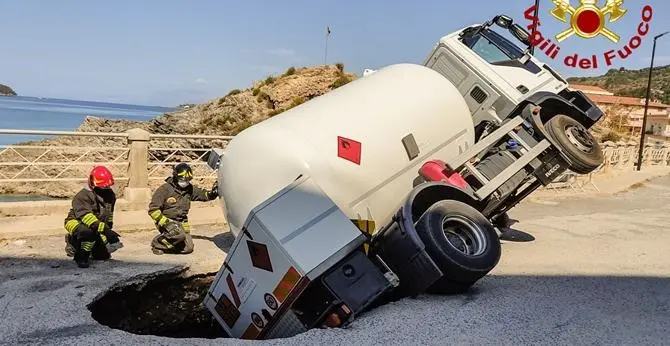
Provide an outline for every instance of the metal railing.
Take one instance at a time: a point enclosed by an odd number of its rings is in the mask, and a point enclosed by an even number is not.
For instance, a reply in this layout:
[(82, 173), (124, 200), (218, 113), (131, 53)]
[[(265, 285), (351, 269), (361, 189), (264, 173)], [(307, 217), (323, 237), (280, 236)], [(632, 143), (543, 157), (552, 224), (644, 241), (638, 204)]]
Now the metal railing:
[(0, 145), (0, 193), (37, 194), (58, 197), (69, 197), (78, 191), (87, 179), (89, 170), (96, 165), (105, 165), (113, 172), (118, 190), (126, 188), (154, 188), (170, 175), (172, 166), (179, 162), (187, 162), (192, 166), (196, 182), (211, 183), (217, 176), (205, 161), (210, 148), (224, 148), (232, 136), (184, 135), (176, 134), (152, 134), (140, 129), (134, 129), (124, 133), (54, 131), (0, 129), (0, 135), (23, 136), (42, 136), (46, 138), (9, 145)]

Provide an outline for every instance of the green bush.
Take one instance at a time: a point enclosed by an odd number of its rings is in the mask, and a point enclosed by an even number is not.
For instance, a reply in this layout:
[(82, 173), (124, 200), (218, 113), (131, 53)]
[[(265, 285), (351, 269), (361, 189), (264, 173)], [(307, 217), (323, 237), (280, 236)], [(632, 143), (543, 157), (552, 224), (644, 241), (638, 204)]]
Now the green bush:
[(609, 141), (614, 142), (618, 142), (621, 138), (621, 136), (617, 133), (613, 131), (610, 131), (604, 135), (601, 140), (603, 142)]
[(241, 90), (237, 89), (234, 89), (230, 91), (226, 96), (230, 96), (235, 95), (241, 93)]
[(260, 88), (254, 88), (252, 91), (252, 95), (255, 96), (257, 96), (260, 92)]
[(282, 75), (287, 76), (289, 76), (295, 74), (296, 70), (295, 67), (291, 67)]
[(302, 97), (298, 96), (292, 100), (292, 102), (290, 106), (292, 108), (297, 106), (305, 102), (305, 99)]
[(344, 72), (344, 64), (340, 62), (338, 63), (335, 64), (335, 65), (340, 72)]
[(333, 82), (330, 86), (333, 89), (335, 89), (340, 87), (350, 82), (351, 80), (348, 78), (344, 76), (340, 76), (338, 79)]
[(265, 79), (264, 84), (267, 85), (271, 84), (275, 81), (275, 77), (271, 76), (269, 76)]
[(269, 95), (268, 95), (264, 92), (259, 92), (257, 95), (257, 102), (269, 101), (270, 99)]

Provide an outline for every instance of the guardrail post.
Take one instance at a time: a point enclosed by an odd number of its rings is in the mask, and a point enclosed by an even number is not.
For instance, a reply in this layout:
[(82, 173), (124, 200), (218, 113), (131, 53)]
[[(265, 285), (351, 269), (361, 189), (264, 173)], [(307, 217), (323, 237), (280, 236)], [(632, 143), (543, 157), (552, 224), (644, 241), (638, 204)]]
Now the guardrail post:
[(144, 130), (137, 128), (127, 130), (128, 134), (127, 141), (129, 148), (128, 159), (129, 163), (128, 168), (128, 185), (124, 191), (123, 195), (124, 199), (133, 204), (147, 204), (151, 197), (151, 191), (149, 187), (148, 166), (148, 154), (150, 137), (150, 133)]

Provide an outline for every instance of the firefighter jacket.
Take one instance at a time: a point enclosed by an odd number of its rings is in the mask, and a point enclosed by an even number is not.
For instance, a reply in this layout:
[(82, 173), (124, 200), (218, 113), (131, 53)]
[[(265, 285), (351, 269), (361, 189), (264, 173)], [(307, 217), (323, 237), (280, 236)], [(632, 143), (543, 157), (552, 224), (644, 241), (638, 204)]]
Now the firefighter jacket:
[(191, 205), (191, 201), (209, 201), (215, 199), (217, 196), (206, 190), (193, 185), (192, 184), (185, 188), (179, 187), (172, 177), (168, 177), (163, 185), (156, 189), (150, 202), (148, 212), (151, 217), (159, 228), (164, 226), (167, 222), (171, 220), (183, 223), (188, 232), (188, 215)]
[(109, 189), (98, 192), (94, 192), (87, 186), (78, 192), (72, 200), (72, 206), (65, 220), (65, 228), (71, 234), (77, 227), (81, 223), (93, 230), (103, 233), (106, 229), (110, 230), (113, 226), (113, 217), (116, 200), (116, 196), (113, 190)]

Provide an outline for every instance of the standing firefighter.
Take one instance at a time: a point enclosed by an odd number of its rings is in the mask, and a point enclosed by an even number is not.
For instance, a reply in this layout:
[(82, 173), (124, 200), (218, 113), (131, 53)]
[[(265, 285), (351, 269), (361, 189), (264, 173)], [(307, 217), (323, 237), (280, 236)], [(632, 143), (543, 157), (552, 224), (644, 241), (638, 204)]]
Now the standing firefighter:
[(149, 205), (148, 213), (154, 221), (160, 234), (153, 238), (151, 245), (154, 254), (173, 253), (187, 254), (193, 252), (194, 246), (190, 232), (190, 227), (188, 223), (188, 215), (192, 201), (209, 201), (218, 197), (217, 183), (210, 191), (191, 185), (193, 174), (191, 167), (185, 163), (179, 163), (174, 167), (172, 176), (167, 178), (165, 183), (156, 190)]
[(113, 224), (113, 216), (116, 199), (116, 195), (111, 188), (115, 182), (111, 172), (105, 166), (95, 166), (90, 173), (87, 186), (77, 193), (72, 201), (72, 206), (64, 222), (67, 233), (66, 238), (66, 254), (73, 257), (79, 268), (88, 268), (90, 255), (97, 260), (105, 260), (111, 258), (111, 253), (122, 246), (117, 233), (112, 230)]

